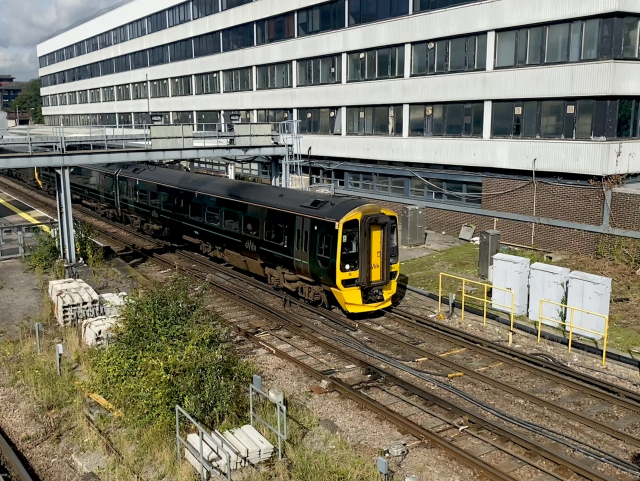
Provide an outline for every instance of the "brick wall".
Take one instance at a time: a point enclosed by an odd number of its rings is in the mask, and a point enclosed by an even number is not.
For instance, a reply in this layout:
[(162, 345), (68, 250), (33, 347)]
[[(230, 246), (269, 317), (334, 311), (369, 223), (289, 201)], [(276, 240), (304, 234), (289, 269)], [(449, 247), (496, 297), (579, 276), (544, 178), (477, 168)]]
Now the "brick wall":
[(613, 191), (612, 194), (610, 218), (610, 223), (611, 227), (637, 231), (640, 230), (640, 193)]
[[(592, 225), (601, 225), (604, 203), (604, 195), (601, 189), (593, 187), (575, 187), (537, 182), (537, 192), (534, 194), (534, 185), (532, 181), (524, 181), (504, 179), (485, 178), (483, 182), (483, 200), (482, 207), (487, 210), (506, 212), (528, 215), (534, 215), (534, 195), (536, 199), (535, 215), (540, 217), (575, 222)], [(506, 192), (505, 194), (495, 195), (486, 194)]]
[[(532, 246), (551, 251), (562, 251), (580, 253), (591, 255), (596, 254), (603, 235), (574, 229), (538, 224), (534, 226), (528, 222), (494, 218), (486, 215), (453, 211), (426, 207), (426, 220), (428, 229), (457, 237), (462, 226), (468, 224), (476, 226), (476, 233), (495, 228), (501, 231), (503, 242), (527, 246)], [(604, 208), (604, 194), (601, 189), (594, 187), (577, 187), (539, 183), (537, 187), (537, 199), (536, 212), (539, 217), (575, 222), (596, 226), (602, 225)], [(483, 182), (483, 192), (488, 193), (506, 192), (499, 195), (484, 195), (482, 209), (527, 215), (533, 215), (533, 183), (529, 181), (485, 178)], [(611, 207), (611, 227), (640, 231), (640, 192), (613, 192)], [(397, 202), (367, 199), (401, 214), (404, 204)]]

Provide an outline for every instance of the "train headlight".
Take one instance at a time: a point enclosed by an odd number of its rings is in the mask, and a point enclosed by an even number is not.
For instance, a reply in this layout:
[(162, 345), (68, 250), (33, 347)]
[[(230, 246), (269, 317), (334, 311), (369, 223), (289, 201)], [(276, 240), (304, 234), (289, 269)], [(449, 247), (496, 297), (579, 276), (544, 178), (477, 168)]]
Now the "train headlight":
[(345, 267), (345, 268), (347, 271), (350, 270), (351, 267), (350, 264), (346, 264)]

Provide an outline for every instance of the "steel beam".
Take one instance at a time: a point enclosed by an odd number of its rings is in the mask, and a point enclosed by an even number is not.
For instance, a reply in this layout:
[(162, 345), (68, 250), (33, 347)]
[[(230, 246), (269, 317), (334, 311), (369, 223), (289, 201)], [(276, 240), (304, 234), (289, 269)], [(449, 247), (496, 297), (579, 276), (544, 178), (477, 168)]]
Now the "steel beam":
[(174, 160), (181, 161), (203, 158), (223, 157), (268, 156), (282, 157), (286, 156), (286, 147), (273, 145), (260, 147), (236, 147), (232, 146), (214, 147), (198, 147), (182, 149), (136, 149), (100, 151), (77, 151), (64, 154), (57, 152), (50, 152), (36, 153), (32, 155), (25, 153), (6, 154), (0, 155), (0, 169), (47, 167), (63, 167), (111, 163), (157, 162)]
[(70, 167), (63, 167), (56, 170), (56, 191), (57, 201), (58, 221), (60, 236), (61, 253), (65, 260), (70, 265), (74, 265), (76, 261), (75, 240), (73, 224), (70, 178)]

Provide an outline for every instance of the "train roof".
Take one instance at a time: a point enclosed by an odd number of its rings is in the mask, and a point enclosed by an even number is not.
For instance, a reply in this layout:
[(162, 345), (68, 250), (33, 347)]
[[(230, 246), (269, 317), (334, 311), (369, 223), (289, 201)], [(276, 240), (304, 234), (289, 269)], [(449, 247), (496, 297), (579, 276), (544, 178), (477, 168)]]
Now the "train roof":
[(339, 221), (351, 211), (369, 203), (357, 198), (346, 196), (335, 196), (267, 185), (175, 170), (159, 167), (152, 167), (142, 164), (104, 164), (84, 167), (91, 170), (100, 170), (114, 173), (119, 169), (122, 176), (164, 185), (183, 190), (192, 191), (249, 203), (275, 209), (312, 217), (317, 217), (333, 221)]

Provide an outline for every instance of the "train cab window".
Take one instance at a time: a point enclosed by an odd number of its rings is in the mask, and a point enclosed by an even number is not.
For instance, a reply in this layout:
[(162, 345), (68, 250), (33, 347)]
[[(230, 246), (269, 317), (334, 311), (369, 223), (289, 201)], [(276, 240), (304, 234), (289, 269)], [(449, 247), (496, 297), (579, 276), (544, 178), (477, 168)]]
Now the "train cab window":
[(341, 272), (357, 271), (359, 268), (359, 220), (353, 220), (344, 223), (341, 242)]
[(327, 268), (330, 266), (332, 243), (333, 245), (333, 239), (331, 235), (323, 234), (318, 233), (317, 246), (317, 256), (319, 265), (323, 268)]
[(228, 230), (239, 232), (239, 226), (240, 214), (237, 212), (224, 209), (223, 214), (223, 227)]
[(203, 213), (203, 205), (198, 203), (192, 202), (190, 206), (189, 216), (194, 219), (200, 220), (204, 220)]
[(205, 210), (205, 222), (209, 224), (215, 225), (219, 225), (220, 221), (220, 210), (221, 209), (208, 206), (207, 206)]
[(260, 237), (260, 221), (258, 218), (250, 216), (243, 216), (243, 233), (250, 236), (255, 237)]
[(390, 225), (390, 262), (393, 266), (399, 262), (398, 233), (397, 219), (392, 218)]
[(270, 221), (266, 221), (264, 225), (264, 240), (280, 245), (284, 244), (284, 234), (285, 230), (284, 225), (276, 223)]

